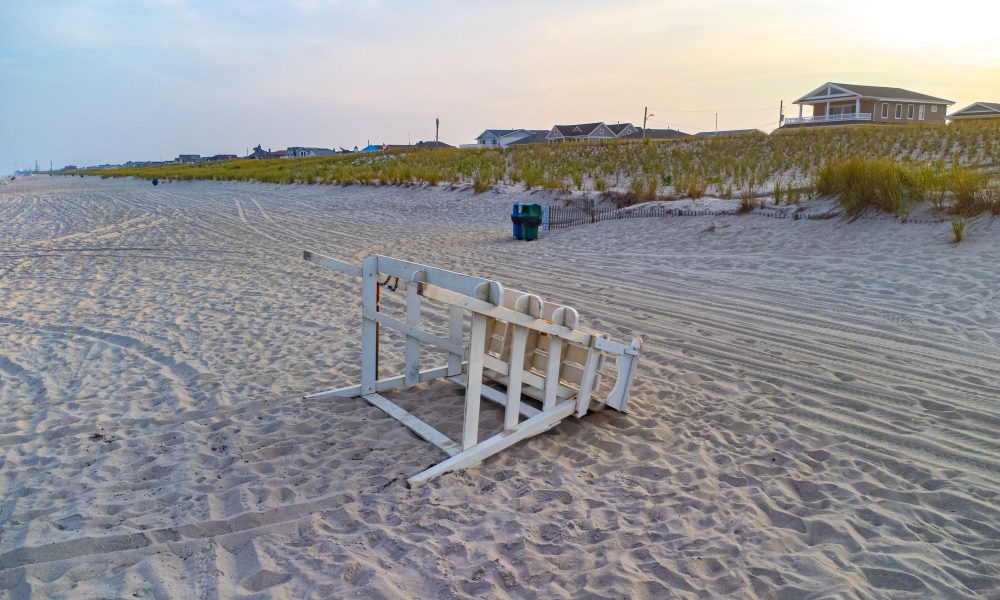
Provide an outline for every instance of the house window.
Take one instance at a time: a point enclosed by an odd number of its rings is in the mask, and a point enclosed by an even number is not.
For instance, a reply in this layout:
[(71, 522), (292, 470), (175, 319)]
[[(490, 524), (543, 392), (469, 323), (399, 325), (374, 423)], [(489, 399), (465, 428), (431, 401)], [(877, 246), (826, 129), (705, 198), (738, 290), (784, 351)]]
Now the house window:
[(907, 119), (911, 121), (914, 117), (915, 110), (914, 105), (910, 104), (912, 105), (908, 105), (907, 114)]
[(902, 105), (900, 104), (896, 104), (895, 109), (895, 113), (894, 118), (898, 120), (903, 118), (902, 117)]
[(926, 106), (924, 105), (920, 105), (919, 108), (919, 120), (923, 121), (924, 119), (925, 121), (926, 111)]
[(889, 116), (889, 104), (887, 103), (882, 103), (881, 108), (881, 118), (884, 120), (888, 120)]
[(934, 113), (938, 112), (938, 106), (936, 105), (932, 105), (931, 110), (932, 113)]

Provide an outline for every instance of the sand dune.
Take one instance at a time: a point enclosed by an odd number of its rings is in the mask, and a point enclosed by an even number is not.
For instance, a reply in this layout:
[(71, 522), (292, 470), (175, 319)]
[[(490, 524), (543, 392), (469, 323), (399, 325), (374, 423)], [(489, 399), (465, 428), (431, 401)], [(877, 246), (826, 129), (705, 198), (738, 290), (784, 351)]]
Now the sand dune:
[[(535, 244), (509, 241), (509, 194), (390, 188), (302, 186), (23, 178), (0, 192), (0, 597), (279, 598), (980, 598), (1000, 595), (1000, 276), (1000, 226), (987, 218), (971, 222), (962, 245), (952, 245), (949, 224), (776, 220), (757, 216), (622, 220), (550, 232)], [(374, 251), (488, 277), (578, 308), (582, 321), (622, 338), (641, 333), (646, 344), (628, 416), (607, 411), (565, 423), (474, 468), (409, 491), (403, 481), (443, 456), (362, 400), (306, 401), (300, 395), (353, 382), (358, 377), (358, 295), (354, 280), (300, 261), (304, 247), (354, 261)], [(460, 389), (433, 383), (391, 397), (446, 430), (460, 420)]]

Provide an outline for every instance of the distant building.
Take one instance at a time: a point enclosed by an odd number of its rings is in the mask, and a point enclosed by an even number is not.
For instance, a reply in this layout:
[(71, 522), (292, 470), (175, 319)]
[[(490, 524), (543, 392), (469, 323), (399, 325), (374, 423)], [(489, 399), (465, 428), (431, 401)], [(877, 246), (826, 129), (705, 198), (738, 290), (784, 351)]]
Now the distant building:
[(262, 149), (261, 144), (253, 148), (253, 152), (246, 158), (262, 160), (267, 159), (281, 158), (285, 157), (286, 153), (284, 150), (272, 152), (270, 149), (266, 150)]
[(500, 148), (517, 143), (522, 142), (527, 139), (536, 137), (540, 131), (547, 135), (549, 130), (508, 129), (487, 129), (476, 138), (476, 145), (481, 147)]
[(980, 119), (996, 119), (1000, 118), (1000, 103), (981, 102), (977, 102), (947, 116), (947, 119), (961, 121)]
[(289, 158), (311, 157), (330, 156), (337, 154), (335, 150), (325, 148), (305, 147), (288, 147), (285, 156)]
[(634, 132), (623, 137), (630, 139), (675, 139), (689, 138), (692, 135), (673, 129), (644, 129), (640, 127), (635, 127)]
[(234, 154), (219, 154), (208, 157), (206, 157), (202, 160), (207, 161), (216, 161), (233, 160), (239, 158)]
[(175, 161), (177, 163), (193, 163), (202, 161), (200, 155), (194, 154), (180, 154)]
[(730, 136), (747, 135), (757, 133), (764, 133), (759, 129), (741, 129), (739, 130), (707, 131), (694, 134), (695, 137), (713, 137)]
[(419, 148), (429, 149), (433, 149), (452, 148), (452, 146), (443, 142), (437, 141), (419, 141), (415, 146)]
[(630, 123), (618, 123), (607, 125), (607, 128), (613, 132), (616, 138), (627, 138), (632, 136), (639, 130)]
[(603, 122), (563, 125), (554, 125), (547, 136), (548, 142), (581, 141), (605, 141), (617, 138), (617, 136), (612, 129)]
[[(828, 82), (795, 101), (799, 108), (799, 117), (786, 117), (783, 126), (798, 126), (865, 123), (899, 124), (912, 123), (945, 123), (945, 111), (955, 102), (900, 88), (836, 83)], [(812, 106), (812, 116), (803, 116), (803, 106)]]

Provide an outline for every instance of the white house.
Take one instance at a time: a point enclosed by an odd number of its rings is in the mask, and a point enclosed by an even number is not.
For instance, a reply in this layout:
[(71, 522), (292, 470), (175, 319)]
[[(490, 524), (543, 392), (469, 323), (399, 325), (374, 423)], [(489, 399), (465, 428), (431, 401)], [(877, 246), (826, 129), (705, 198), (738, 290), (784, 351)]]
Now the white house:
[(313, 157), (326, 156), (331, 156), (337, 154), (337, 152), (333, 150), (324, 148), (302, 147), (287, 147), (285, 156), (288, 158)]
[[(528, 140), (537, 136), (540, 130), (516, 129), (505, 130), (501, 129), (487, 129), (476, 138), (476, 147), (499, 148), (506, 147), (513, 144), (524, 143)], [(544, 129), (540, 131), (547, 133)]]

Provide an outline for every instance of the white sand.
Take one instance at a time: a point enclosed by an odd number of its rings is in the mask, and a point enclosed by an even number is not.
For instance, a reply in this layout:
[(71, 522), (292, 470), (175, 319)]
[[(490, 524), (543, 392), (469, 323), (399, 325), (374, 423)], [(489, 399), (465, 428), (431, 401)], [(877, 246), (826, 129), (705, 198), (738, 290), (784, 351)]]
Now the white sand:
[[(985, 218), (969, 224), (963, 244), (951, 245), (950, 224), (776, 220), (755, 216), (617, 221), (550, 232), (536, 244), (509, 241), (509, 195), (421, 190), (231, 184), (20, 178), (0, 195), (0, 597), (106, 598), (356, 597), (363, 598), (977, 598), (1000, 594), (1000, 227)], [(361, 400), (303, 401), (300, 394), (352, 383), (358, 375), (356, 282), (299, 260), (303, 247), (354, 260), (374, 251), (481, 275), (578, 307), (583, 321), (625, 339), (638, 332), (647, 342), (628, 416), (608, 411), (565, 423), (472, 469), (409, 491), (402, 481), (444, 456)], [(450, 424), (460, 419), (461, 392), (447, 383), (393, 396), (431, 421), (443, 406)]]

